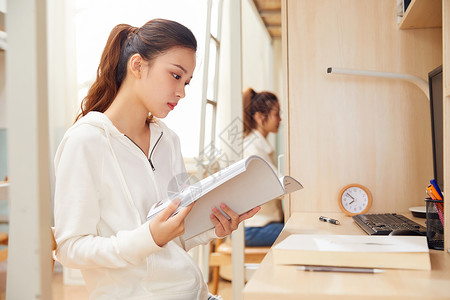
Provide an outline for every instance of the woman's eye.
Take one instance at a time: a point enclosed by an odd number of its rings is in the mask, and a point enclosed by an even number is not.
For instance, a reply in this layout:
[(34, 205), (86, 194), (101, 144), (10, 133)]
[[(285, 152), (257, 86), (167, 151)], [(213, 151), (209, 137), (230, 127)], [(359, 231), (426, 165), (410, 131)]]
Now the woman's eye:
[(180, 80), (181, 76), (174, 73), (172, 73), (173, 77), (178, 80), (179, 78)]

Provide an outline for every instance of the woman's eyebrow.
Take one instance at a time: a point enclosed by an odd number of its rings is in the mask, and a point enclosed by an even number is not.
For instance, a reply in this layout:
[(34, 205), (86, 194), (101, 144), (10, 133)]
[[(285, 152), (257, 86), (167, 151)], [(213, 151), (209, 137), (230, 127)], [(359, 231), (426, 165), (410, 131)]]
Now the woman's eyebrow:
[[(179, 68), (186, 74), (187, 73), (186, 69), (182, 66), (178, 64), (171, 64), (174, 66)], [(189, 77), (192, 78), (192, 77), (193, 76)]]
[(186, 69), (182, 66), (178, 64), (172, 64), (175, 66), (179, 68), (185, 73), (187, 73)]

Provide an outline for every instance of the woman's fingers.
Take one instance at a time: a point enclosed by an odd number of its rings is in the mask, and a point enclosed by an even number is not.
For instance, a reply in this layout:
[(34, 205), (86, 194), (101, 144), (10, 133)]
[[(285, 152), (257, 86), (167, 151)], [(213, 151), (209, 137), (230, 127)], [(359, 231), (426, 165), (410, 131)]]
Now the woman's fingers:
[(225, 217), (225, 216), (218, 208), (214, 207), (213, 206), (212, 211), (214, 215), (221, 224), (224, 229), (226, 230), (230, 227), (229, 225), (229, 221), (227, 217)]
[(195, 203), (193, 203), (189, 205), (180, 209), (176, 214), (172, 217), (174, 221), (184, 222), (184, 220), (189, 213), (191, 211), (194, 204)]
[(223, 225), (222, 224), (215, 215), (216, 214), (210, 214), (210, 217), (211, 221), (216, 228), (218, 230), (222, 232), (223, 231), (224, 231)]
[[(186, 217), (192, 209), (195, 202), (186, 207), (179, 209), (179, 211), (174, 214), (174, 213), (179, 207), (180, 203), (180, 199), (175, 199), (159, 214), (159, 218), (160, 225), (154, 224), (162, 229), (157, 231), (161, 233), (165, 232), (165, 235), (156, 234), (161, 237), (165, 236), (166, 237), (161, 239), (167, 242), (175, 237), (183, 234), (185, 230), (185, 226), (184, 221)], [(216, 229), (216, 234), (219, 236), (225, 236), (230, 234), (230, 233), (238, 228), (239, 223), (255, 215), (260, 210), (259, 206), (241, 215), (238, 214), (225, 204), (223, 202), (220, 206), (221, 210), (216, 207), (213, 207), (210, 217), (211, 221)]]
[(261, 208), (262, 207), (258, 206), (249, 211), (239, 216), (239, 222), (241, 222), (254, 216)]
[(249, 211), (241, 215), (239, 215), (229, 207), (223, 203), (219, 206), (222, 210), (221, 212), (217, 207), (213, 207), (212, 212), (210, 218), (212, 222), (215, 227), (216, 235), (220, 237), (224, 237), (224, 236), (228, 235), (238, 228), (240, 222), (253, 216), (262, 208), (260, 206), (256, 207)]
[(240, 222), (240, 220), (239, 215), (226, 205), (227, 204), (222, 203), (220, 206), (223, 211), (230, 217), (230, 222), (231, 230), (233, 231), (237, 229)]
[(179, 207), (180, 203), (180, 199), (176, 198), (177, 199), (173, 199), (165, 209), (161, 211), (158, 215), (162, 220), (166, 220), (170, 218), (170, 217), (176, 210)]
[(191, 210), (194, 204), (181, 208), (178, 212), (174, 213), (178, 208), (180, 204), (180, 199), (173, 199), (170, 204), (152, 220), (149, 225), (150, 231), (156, 244), (160, 246), (164, 245), (173, 239), (183, 234), (185, 230), (184, 220)]

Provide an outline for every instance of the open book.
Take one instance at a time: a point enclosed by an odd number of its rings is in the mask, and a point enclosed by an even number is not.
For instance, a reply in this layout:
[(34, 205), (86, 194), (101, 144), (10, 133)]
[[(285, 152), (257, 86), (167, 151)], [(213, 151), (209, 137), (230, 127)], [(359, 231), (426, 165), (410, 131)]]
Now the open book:
[(275, 245), (272, 249), (275, 264), (290, 265), (313, 265), (380, 268), (416, 269), (423, 270), (430, 270), (431, 267), (427, 240), (425, 236), (402, 236), (336, 235), (292, 234), (282, 241)]
[(196, 200), (193, 208), (185, 220), (185, 232), (183, 236), (186, 240), (214, 227), (209, 217), (213, 207), (217, 207), (220, 211), (220, 204), (224, 203), (237, 213), (241, 214), (280, 196), (299, 190), (303, 187), (298, 181), (289, 176), (283, 176), (280, 179), (270, 165), (262, 158), (258, 156), (249, 156), (190, 186), (151, 209), (147, 216), (147, 220), (150, 220), (167, 207), (171, 200), (178, 197), (181, 201), (179, 209), (187, 206)]

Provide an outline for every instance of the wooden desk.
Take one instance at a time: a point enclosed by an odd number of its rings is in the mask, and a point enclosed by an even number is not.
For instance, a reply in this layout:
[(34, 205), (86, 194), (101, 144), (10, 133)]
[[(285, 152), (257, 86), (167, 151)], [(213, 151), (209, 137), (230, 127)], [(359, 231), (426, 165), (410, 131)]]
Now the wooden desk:
[[(337, 300), (342, 299), (348, 300), (355, 299), (361, 300), (372, 299), (450, 299), (450, 254), (442, 251), (430, 250), (430, 255), (432, 271), (405, 270), (386, 269), (386, 273), (374, 274), (336, 273), (332, 272), (325, 273), (298, 271), (295, 266), (289, 266), (273, 265), (272, 250), (270, 250), (258, 269), (245, 286), (242, 297), (246, 300), (279, 299)], [(353, 220), (343, 214), (333, 213), (323, 213), (323, 215), (337, 219), (341, 222), (341, 226), (318, 221), (320, 213), (295, 213), (290, 218), (275, 244), (283, 240), (289, 235), (294, 233), (309, 234), (365, 234)], [(420, 224), (424, 224), (425, 220), (412, 217), (409, 212), (401, 213)]]

